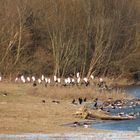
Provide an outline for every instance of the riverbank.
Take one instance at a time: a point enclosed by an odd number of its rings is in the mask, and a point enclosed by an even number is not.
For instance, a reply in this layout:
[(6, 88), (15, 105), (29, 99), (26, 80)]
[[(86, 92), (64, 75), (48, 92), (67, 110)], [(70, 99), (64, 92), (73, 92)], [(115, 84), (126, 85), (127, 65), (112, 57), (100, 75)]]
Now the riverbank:
[(94, 88), (78, 88), (76, 87), (72, 88), (50, 87), (46, 87), (42, 85), (36, 86), (38, 87), (33, 87), (32, 84), (25, 84), (5, 83), (0, 83), (0, 133), (54, 133), (77, 132), (101, 132), (104, 130), (96, 130), (92, 128), (72, 127), (67, 127), (62, 125), (72, 122), (81, 121), (81, 118), (77, 118), (73, 115), (81, 105), (73, 105), (72, 102), (73, 98), (77, 99), (78, 97), (87, 98), (87, 103), (98, 97), (101, 100), (106, 100), (109, 98), (115, 99), (132, 98), (124, 93), (101, 93), (97, 92)]

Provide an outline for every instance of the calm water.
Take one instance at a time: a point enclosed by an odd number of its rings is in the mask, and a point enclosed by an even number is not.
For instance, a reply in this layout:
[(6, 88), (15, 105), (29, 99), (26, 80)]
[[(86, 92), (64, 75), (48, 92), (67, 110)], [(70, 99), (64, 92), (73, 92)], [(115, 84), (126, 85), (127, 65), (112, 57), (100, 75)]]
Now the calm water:
[[(135, 119), (133, 120), (114, 121), (107, 121), (100, 123), (92, 124), (92, 126), (91, 127), (100, 129), (113, 130), (133, 131), (137, 131), (139, 129), (140, 131), (140, 116)], [(130, 86), (125, 88), (126, 92), (133, 95), (137, 98), (140, 98), (140, 86)], [(140, 106), (136, 106), (135, 108), (129, 107), (128, 107), (124, 109), (121, 109), (109, 110), (113, 113), (123, 112), (127, 113), (132, 112), (140, 112)]]
[(124, 90), (130, 94), (134, 95), (136, 98), (140, 98), (140, 86), (129, 86), (125, 88), (126, 89)]

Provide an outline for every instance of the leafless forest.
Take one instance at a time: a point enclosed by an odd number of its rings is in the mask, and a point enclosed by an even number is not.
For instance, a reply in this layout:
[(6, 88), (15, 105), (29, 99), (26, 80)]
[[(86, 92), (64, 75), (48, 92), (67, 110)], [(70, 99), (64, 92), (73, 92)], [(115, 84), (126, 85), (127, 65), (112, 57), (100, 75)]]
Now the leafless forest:
[(0, 0), (0, 72), (6, 76), (13, 76), (19, 74), (36, 74), (38, 75), (43, 74), (50, 75), (54, 74), (58, 76), (65, 76), (79, 72), (84, 76), (89, 76), (90, 74), (107, 76), (110, 77), (126, 77), (131, 79), (140, 80), (140, 0)]

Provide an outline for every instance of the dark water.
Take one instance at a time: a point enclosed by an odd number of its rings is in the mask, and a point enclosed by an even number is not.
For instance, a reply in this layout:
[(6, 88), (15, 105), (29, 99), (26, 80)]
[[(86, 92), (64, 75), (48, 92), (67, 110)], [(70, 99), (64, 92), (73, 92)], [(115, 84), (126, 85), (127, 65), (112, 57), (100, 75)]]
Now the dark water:
[[(129, 131), (135, 131), (140, 130), (140, 116), (137, 116), (137, 118), (133, 120), (129, 120), (117, 121), (104, 121), (106, 122), (92, 124), (91, 127), (99, 129), (114, 130)], [(120, 112), (130, 113), (131, 112), (140, 112), (140, 105), (139, 105), (135, 107), (134, 108), (130, 106), (127, 106), (129, 107), (118, 109), (120, 108), (113, 110), (113, 109), (111, 110), (110, 108), (110, 112), (115, 113), (113, 114)], [(130, 87), (126, 87), (125, 90), (127, 93), (131, 94), (137, 98), (140, 98), (140, 86), (128, 86)]]

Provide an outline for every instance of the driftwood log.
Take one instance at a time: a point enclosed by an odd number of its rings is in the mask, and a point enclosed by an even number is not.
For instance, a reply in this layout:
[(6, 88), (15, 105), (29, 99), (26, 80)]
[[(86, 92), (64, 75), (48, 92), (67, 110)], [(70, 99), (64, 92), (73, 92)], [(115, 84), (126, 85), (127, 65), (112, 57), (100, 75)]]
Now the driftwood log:
[(78, 117), (85, 119), (93, 119), (97, 118), (95, 119), (110, 120), (128, 120), (135, 119), (135, 116), (128, 116), (130, 115), (126, 116), (112, 115), (111, 113), (104, 111), (100, 109), (90, 109), (85, 106), (84, 106), (80, 108), (79, 109), (75, 114), (77, 118)]

